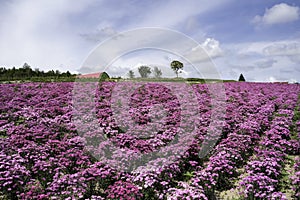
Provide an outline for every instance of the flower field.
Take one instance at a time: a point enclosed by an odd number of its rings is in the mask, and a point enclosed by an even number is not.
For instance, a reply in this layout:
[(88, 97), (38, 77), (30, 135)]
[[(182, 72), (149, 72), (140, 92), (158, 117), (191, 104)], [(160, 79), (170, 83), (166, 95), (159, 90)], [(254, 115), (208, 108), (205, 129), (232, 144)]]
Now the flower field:
[[(210, 86), (205, 84), (191, 84), (194, 94), (193, 98), (180, 98), (180, 91), (172, 90), (158, 83), (145, 84), (135, 91), (129, 91), (130, 85), (118, 85), (113, 82), (104, 82), (96, 87), (94, 96), (84, 91), (79, 91), (83, 101), (74, 104), (74, 83), (40, 83), (0, 84), (0, 199), (165, 199), (174, 200), (179, 199), (300, 199), (300, 85), (294, 84), (249, 83), (242, 82), (224, 83), (226, 95), (224, 101), (212, 104)], [(207, 132), (211, 132), (209, 141), (214, 141), (213, 147), (201, 157), (199, 153), (207, 141)], [(220, 109), (220, 125), (211, 127), (215, 107)], [(92, 96), (92, 105), (88, 99)], [(121, 99), (127, 94), (127, 99)]]

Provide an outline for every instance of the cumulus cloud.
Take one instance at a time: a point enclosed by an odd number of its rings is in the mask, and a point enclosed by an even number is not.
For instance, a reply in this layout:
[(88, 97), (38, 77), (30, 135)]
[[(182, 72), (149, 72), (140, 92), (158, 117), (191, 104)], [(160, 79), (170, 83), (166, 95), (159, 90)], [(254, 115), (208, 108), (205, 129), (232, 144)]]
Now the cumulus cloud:
[(300, 42), (294, 41), (296, 42), (285, 42), (275, 43), (268, 46), (263, 49), (264, 54), (270, 56), (290, 56), (299, 55), (300, 57)]
[(284, 3), (280, 3), (275, 5), (269, 9), (266, 9), (264, 15), (260, 16), (261, 15), (256, 15), (252, 21), (254, 23), (258, 25), (271, 25), (285, 23), (296, 21), (299, 19), (299, 15), (300, 15), (299, 11), (299, 7), (289, 5)]
[(208, 59), (219, 57), (223, 55), (223, 50), (221, 49), (219, 41), (213, 38), (206, 38), (206, 40), (202, 43), (196, 47), (192, 48), (191, 51), (184, 55), (185, 58), (192, 62), (204, 62), (210, 60)]
[(300, 42), (298, 41), (286, 41), (284, 42), (279, 42), (271, 44), (267, 46), (263, 49), (263, 53), (265, 56), (272, 57), (285, 57), (289, 59), (291, 61), (297, 64), (300, 64)]
[(256, 64), (263, 64), (261, 65), (275, 63), (274, 61), (280, 57), (285, 57), (289, 59), (291, 61), (295, 63), (300, 63), (300, 41), (298, 40), (278, 40), (280, 41), (268, 42), (262, 42), (246, 43), (236, 44), (227, 48), (234, 49), (234, 52), (237, 52), (237, 56), (241, 59), (248, 58), (250, 57), (260, 61)]
[[(233, 71), (237, 73), (243, 73), (245, 72), (247, 76), (247, 80), (253, 79), (256, 81), (266, 81), (270, 82), (279, 81), (287, 81), (290, 79), (298, 80), (300, 70), (298, 70), (300, 62), (300, 60), (296, 61), (300, 56), (298, 52), (298, 40), (282, 40), (278, 41), (270, 42), (266, 41), (249, 43), (242, 43), (230, 45), (223, 44), (224, 51), (226, 52), (226, 56), (219, 59), (217, 63), (223, 66), (228, 66), (223, 68), (224, 71), (227, 71), (230, 76), (236, 75), (231, 72)], [(229, 49), (232, 51), (228, 53)]]
[(223, 52), (220, 47), (219, 41), (218, 41), (213, 38), (208, 38), (202, 43), (201, 47), (203, 47), (206, 51), (210, 57), (218, 57), (222, 55), (223, 53)]
[(75, 5), (71, 0), (51, 1), (36, 1), (32, 0), (24, 1), (15, 0), (7, 3), (5, 8), (2, 12), (2, 21), (0, 21), (0, 49), (1, 55), (0, 60), (0, 64), (8, 67), (17, 66), (15, 67), (22, 66), (23, 62), (27, 62), (34, 67), (38, 67), (44, 70), (51, 68), (55, 68), (61, 70), (69, 70), (74, 71), (69, 67), (80, 63), (82, 57), (71, 56), (75, 54), (84, 56), (81, 49), (77, 46), (80, 45), (76, 31), (76, 28), (72, 27), (69, 18), (72, 16), (82, 12), (93, 2), (92, 0), (86, 1), (79, 0)]

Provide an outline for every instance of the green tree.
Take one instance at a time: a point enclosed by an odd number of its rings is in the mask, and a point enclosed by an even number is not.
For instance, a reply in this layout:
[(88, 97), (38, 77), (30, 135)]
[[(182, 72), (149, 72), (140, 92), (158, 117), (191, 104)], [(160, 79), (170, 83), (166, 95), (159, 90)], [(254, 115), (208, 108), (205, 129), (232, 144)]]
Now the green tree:
[(140, 66), (138, 69), (139, 72), (142, 78), (147, 78), (151, 73), (151, 68), (147, 66)]
[(162, 76), (162, 72), (158, 67), (154, 67), (153, 74), (154, 72), (154, 77), (156, 78), (160, 78)]
[(54, 70), (48, 70), (50, 71), (46, 72), (46, 76), (53, 77), (55, 74)]
[(244, 74), (240, 74), (238, 81), (243, 82), (245, 82), (246, 81), (243, 75)]
[(99, 81), (105, 81), (109, 79), (110, 78), (108, 74), (105, 72), (103, 72), (100, 74)]
[(181, 61), (173, 60), (175, 61), (172, 61), (170, 65), (172, 69), (175, 73), (178, 79), (178, 77), (179, 69), (180, 71), (183, 67), (183, 63), (179, 62)]
[(66, 73), (67, 78), (68, 76), (69, 78), (72, 74), (68, 71)]
[(26, 63), (24, 63), (22, 68), (25, 69), (31, 69), (30, 65)]
[(23, 66), (19, 71), (21, 71), (21, 76), (22, 78), (26, 77), (27, 78), (32, 76), (32, 71), (31, 66), (26, 63), (24, 63)]
[(56, 69), (55, 74), (57, 77), (60, 76), (61, 73), (58, 69), (57, 71)]
[(39, 68), (35, 68), (34, 71), (34, 76), (38, 76), (36, 77), (40, 76), (41, 72), (40, 72)]
[(127, 74), (129, 78), (133, 79), (135, 76), (133, 71), (131, 70), (129, 70), (128, 74)]
[(14, 79), (15, 75), (16, 76), (18, 69), (17, 71), (16, 67), (14, 67), (10, 70), (9, 71), (9, 77), (11, 77), (11, 79)]

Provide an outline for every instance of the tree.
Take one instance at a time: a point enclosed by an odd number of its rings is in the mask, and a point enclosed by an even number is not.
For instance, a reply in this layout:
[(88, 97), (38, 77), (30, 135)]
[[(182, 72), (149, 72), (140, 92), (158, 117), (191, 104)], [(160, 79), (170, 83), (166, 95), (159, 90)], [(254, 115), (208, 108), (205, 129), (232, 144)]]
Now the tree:
[(32, 70), (30, 66), (31, 65), (29, 65), (26, 63), (24, 63), (23, 66), (19, 71), (21, 71), (21, 75), (22, 79), (24, 76), (28, 78), (29, 76), (30, 78), (32, 74)]
[(154, 73), (155, 78), (160, 78), (162, 76), (162, 72), (158, 67), (154, 67), (153, 73)]
[(244, 74), (240, 74), (238, 81), (243, 82), (245, 82), (246, 81), (243, 75)]
[(58, 70), (55, 71), (55, 76), (58, 77), (61, 75), (61, 72)]
[(55, 74), (54, 70), (48, 70), (50, 71), (46, 72), (46, 76), (53, 77)]
[(71, 74), (68, 70), (65, 74), (65, 72), (62, 73), (58, 70), (55, 71), (51, 70), (47, 72), (41, 71), (37, 68), (34, 69), (34, 70), (26, 63), (22, 66), (24, 67), (18, 68), (14, 67), (10, 69), (6, 69), (5, 67), (0, 67), (0, 81), (22, 80), (29, 80), (33, 78), (42, 77), (54, 78), (52, 77), (55, 76), (56, 76), (60, 78), (67, 77), (75, 77), (75, 74)]
[(100, 74), (99, 81), (105, 81), (109, 79), (110, 78), (108, 74), (105, 72), (103, 72)]
[(175, 61), (172, 61), (170, 65), (172, 69), (175, 73), (178, 79), (178, 77), (179, 69), (180, 71), (183, 67), (183, 63), (179, 62), (181, 61), (173, 60)]
[(130, 69), (127, 75), (129, 76), (129, 78), (133, 79), (135, 76), (133, 71), (131, 70)]
[(66, 73), (67, 78), (68, 77), (72, 76), (71, 75), (71, 74), (68, 70)]
[(26, 69), (30, 69), (31, 68), (29, 64), (25, 63), (24, 63), (22, 68)]
[(147, 78), (151, 73), (151, 68), (147, 66), (140, 66), (138, 69), (139, 72), (142, 78)]
[(41, 72), (40, 72), (39, 68), (35, 68), (34, 71), (34, 75), (36, 76), (40, 76)]

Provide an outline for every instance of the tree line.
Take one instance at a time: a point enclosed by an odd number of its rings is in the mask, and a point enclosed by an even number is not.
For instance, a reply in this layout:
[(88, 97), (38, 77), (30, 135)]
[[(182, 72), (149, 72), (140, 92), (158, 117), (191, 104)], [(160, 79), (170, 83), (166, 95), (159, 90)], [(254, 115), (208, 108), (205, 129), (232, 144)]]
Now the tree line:
[(3, 81), (22, 80), (41, 79), (51, 78), (54, 79), (64, 79), (64, 78), (68, 79), (75, 78), (77, 74), (73, 74), (68, 71), (66, 72), (61, 72), (58, 70), (50, 70), (45, 72), (40, 70), (37, 68), (33, 69), (26, 63), (20, 68), (15, 68), (17, 67), (10, 68), (0, 67), (0, 80)]
[[(154, 78), (161, 78), (162, 74), (162, 72), (158, 67), (154, 67), (152, 70), (149, 66), (143, 65), (138, 68), (139, 75), (140, 73), (141, 78), (148, 78), (153, 71)], [(180, 72), (181, 73), (184, 66), (183, 63), (177, 60), (173, 60), (170, 64), (171, 69), (173, 70), (176, 75), (177, 79)], [(130, 79), (135, 78), (135, 75), (133, 71), (131, 69), (127, 74)], [(240, 74), (238, 81), (240, 82), (244, 82), (246, 81), (244, 76), (242, 75), (244, 74)], [(189, 78), (191, 80), (195, 78)], [(197, 78), (194, 80), (198, 80)]]
[[(149, 66), (143, 65), (138, 68), (139, 75), (140, 73), (141, 78), (148, 78), (151, 73), (153, 72), (154, 77), (157, 78), (161, 78), (162, 74), (162, 70), (155, 66), (153, 69), (153, 71)], [(172, 69), (174, 71), (178, 79), (178, 74), (179, 74), (183, 67), (183, 63), (182, 63), (179, 61), (175, 60), (170, 63), (171, 70)], [(135, 78), (135, 75), (133, 71), (131, 69), (127, 74), (129, 78)]]

